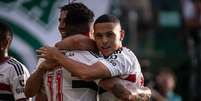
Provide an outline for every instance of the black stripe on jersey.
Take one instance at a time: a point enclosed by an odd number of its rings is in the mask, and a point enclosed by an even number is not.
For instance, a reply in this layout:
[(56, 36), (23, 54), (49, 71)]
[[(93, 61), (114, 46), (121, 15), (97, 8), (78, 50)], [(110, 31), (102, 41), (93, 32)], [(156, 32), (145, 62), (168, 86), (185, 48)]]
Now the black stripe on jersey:
[(22, 64), (21, 64), (17, 61), (13, 59), (12, 59), (8, 61), (8, 63), (14, 66), (15, 70), (16, 71), (18, 75), (20, 75), (24, 74), (24, 70), (23, 69)]
[(101, 87), (99, 87), (98, 92), (98, 94), (101, 94), (108, 91), (105, 90)]
[(8, 60), (8, 64), (11, 64), (14, 68), (18, 76), (20, 75), (19, 70), (18, 72), (17, 66), (13, 63), (9, 61)]
[(19, 67), (19, 69), (22, 75), (23, 73), (24, 75), (24, 72), (22, 64), (17, 61), (18, 60), (12, 59)]
[(0, 101), (15, 101), (14, 98), (15, 97), (11, 94), (0, 94)]
[(14, 66), (15, 69), (19, 77), (19, 75), (22, 75), (22, 73), (21, 73), (19, 65), (15, 62), (16, 61), (11, 60), (7, 63), (9, 63)]
[(72, 88), (88, 88), (93, 90), (98, 91), (98, 87), (96, 83), (92, 81), (86, 82), (88, 81), (78, 80), (72, 80)]
[(90, 53), (91, 54), (97, 58), (100, 57), (99, 55), (91, 51), (89, 51)]

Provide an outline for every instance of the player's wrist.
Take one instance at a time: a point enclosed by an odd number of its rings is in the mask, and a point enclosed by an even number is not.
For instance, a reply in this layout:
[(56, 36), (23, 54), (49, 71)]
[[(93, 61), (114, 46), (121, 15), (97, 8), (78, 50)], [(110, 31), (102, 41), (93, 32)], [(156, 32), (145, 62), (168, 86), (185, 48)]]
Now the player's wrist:
[(38, 72), (41, 74), (45, 73), (48, 69), (46, 67), (44, 63), (41, 63), (38, 69)]
[(142, 100), (141, 96), (132, 94), (131, 93), (128, 97), (128, 101), (142, 101)]

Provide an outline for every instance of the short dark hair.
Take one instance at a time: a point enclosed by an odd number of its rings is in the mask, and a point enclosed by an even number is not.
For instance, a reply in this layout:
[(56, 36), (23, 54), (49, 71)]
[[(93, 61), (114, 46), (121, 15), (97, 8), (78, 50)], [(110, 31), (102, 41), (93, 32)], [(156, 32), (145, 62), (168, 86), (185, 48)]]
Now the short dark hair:
[(62, 7), (61, 8), (61, 12), (62, 10), (66, 10), (68, 11), (67, 16), (65, 20), (66, 26), (67, 24), (68, 29), (67, 29), (69, 33), (66, 34), (80, 33), (83, 34), (81, 33), (86, 33), (90, 31), (90, 25), (94, 20), (94, 14), (88, 7), (81, 3), (71, 3), (67, 5), (65, 5)]
[(94, 25), (98, 23), (112, 22), (113, 23), (120, 23), (120, 21), (116, 16), (108, 14), (103, 14), (105, 15), (102, 15), (96, 19), (96, 20), (94, 24)]
[(12, 38), (13, 37), (11, 28), (10, 28), (8, 24), (1, 22), (0, 23), (0, 40), (4, 40), (8, 38), (6, 37), (9, 36)]

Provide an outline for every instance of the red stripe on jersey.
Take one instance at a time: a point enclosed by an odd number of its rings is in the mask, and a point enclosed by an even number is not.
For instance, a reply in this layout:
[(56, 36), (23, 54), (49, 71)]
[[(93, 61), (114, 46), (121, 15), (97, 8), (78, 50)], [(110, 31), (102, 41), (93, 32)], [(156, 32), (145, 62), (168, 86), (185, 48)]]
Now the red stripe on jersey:
[(9, 91), (11, 92), (11, 88), (10, 85), (5, 84), (1, 83), (0, 84), (0, 90)]
[(133, 82), (136, 82), (136, 74), (131, 74), (126, 78), (124, 79), (129, 81)]
[(140, 83), (142, 87), (143, 85), (144, 87), (144, 77), (142, 75)]
[(52, 85), (53, 79), (53, 77), (50, 72), (48, 75), (48, 85), (50, 92), (51, 101), (53, 101), (53, 86), (52, 88), (53, 83)]
[(58, 99), (57, 97), (58, 100), (56, 101), (62, 101), (62, 71), (60, 70), (58, 70), (56, 74), (57, 83), (58, 89)]

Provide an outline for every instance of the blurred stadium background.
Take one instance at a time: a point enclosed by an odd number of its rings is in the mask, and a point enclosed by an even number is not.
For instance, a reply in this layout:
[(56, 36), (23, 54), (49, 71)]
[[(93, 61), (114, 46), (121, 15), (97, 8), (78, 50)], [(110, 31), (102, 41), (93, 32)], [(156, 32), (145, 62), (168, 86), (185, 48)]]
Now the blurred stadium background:
[[(149, 70), (153, 74), (157, 72), (158, 69), (164, 66), (170, 67), (176, 73), (177, 79), (177, 83), (176, 92), (181, 95), (184, 101), (201, 101), (201, 57), (201, 48), (200, 34), (193, 34), (189, 32), (185, 25), (184, 11), (186, 6), (185, 6), (184, 2), (189, 0), (76, 0), (85, 4), (95, 12), (96, 17), (102, 14), (107, 13), (111, 13), (119, 17), (126, 32), (126, 37), (123, 44), (132, 49), (140, 60), (143, 59), (147, 59), (150, 61)], [(67, 3), (67, 0), (0, 0), (0, 20), (8, 23), (11, 25), (14, 32), (14, 40), (11, 47), (10, 54), (18, 59), (24, 63), (28, 68), (30, 72), (34, 70), (37, 60), (37, 55), (35, 51), (38, 48), (44, 45), (48, 45), (52, 46), (56, 41), (60, 40), (60, 36), (58, 36), (58, 29), (57, 31), (59, 9), (58, 8)]]

